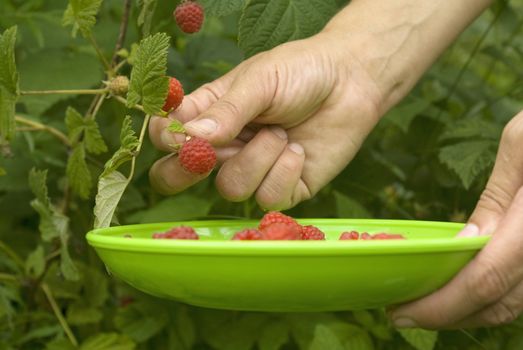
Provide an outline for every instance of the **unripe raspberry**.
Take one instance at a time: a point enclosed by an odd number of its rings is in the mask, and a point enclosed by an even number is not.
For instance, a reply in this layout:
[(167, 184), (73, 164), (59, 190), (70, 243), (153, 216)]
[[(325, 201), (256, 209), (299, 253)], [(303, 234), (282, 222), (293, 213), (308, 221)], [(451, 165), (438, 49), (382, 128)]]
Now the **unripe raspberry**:
[(125, 76), (117, 76), (108, 83), (107, 82), (107, 87), (111, 93), (111, 94), (119, 96), (121, 96), (125, 95), (128, 91), (129, 83), (129, 79)]

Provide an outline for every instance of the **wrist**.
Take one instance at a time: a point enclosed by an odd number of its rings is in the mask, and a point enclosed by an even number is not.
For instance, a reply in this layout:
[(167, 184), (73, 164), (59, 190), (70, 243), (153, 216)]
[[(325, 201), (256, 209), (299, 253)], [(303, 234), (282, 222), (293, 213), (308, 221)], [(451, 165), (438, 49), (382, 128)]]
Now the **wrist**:
[(490, 4), (491, 0), (463, 0), (454, 2), (425, 0), (400, 0), (392, 2), (353, 0), (350, 4), (331, 20), (319, 35), (331, 37), (340, 47), (343, 56), (341, 64), (358, 65), (365, 71), (379, 93), (379, 114), (383, 115), (409, 92), (422, 75), (454, 39)]

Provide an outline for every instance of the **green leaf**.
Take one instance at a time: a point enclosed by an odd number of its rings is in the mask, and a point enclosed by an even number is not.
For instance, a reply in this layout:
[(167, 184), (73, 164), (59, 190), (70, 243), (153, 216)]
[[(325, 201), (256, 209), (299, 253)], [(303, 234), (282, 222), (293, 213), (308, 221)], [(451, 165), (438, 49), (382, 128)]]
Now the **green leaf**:
[(167, 53), (169, 46), (170, 37), (164, 33), (158, 33), (141, 41), (138, 48), (134, 59), (129, 88), (127, 96), (127, 107), (133, 107), (141, 101), (141, 103), (146, 113), (152, 115), (156, 114), (160, 112), (165, 102), (168, 90), (169, 79), (166, 75)]
[(468, 189), (477, 176), (484, 170), (491, 166), (494, 162), (496, 153), (497, 142), (489, 140), (482, 140), (480, 141), (467, 141), (444, 147), (439, 151), (439, 158), (441, 162), (445, 164), (458, 175), (466, 189)]
[(277, 320), (270, 323), (261, 331), (258, 341), (258, 346), (259, 350), (279, 350), (285, 344), (289, 341), (289, 324), (281, 320)]
[(91, 28), (96, 24), (96, 16), (99, 10), (102, 0), (69, 0), (69, 3), (64, 13), (62, 20), (62, 26), (72, 26), (72, 36), (76, 37), (78, 29), (84, 37), (90, 36)]
[(15, 130), (15, 106), (19, 93), (19, 78), (16, 66), (15, 57), (15, 50), (17, 27), (13, 26), (3, 32), (0, 36), (0, 139), (10, 140), (14, 136)]
[(214, 16), (219, 17), (226, 16), (236, 11), (241, 10), (247, 0), (222, 0), (218, 1), (214, 0), (201, 0), (202, 5), (204, 6), (206, 16)]
[(385, 119), (391, 122), (397, 126), (406, 134), (412, 121), (418, 115), (426, 109), (430, 105), (430, 101), (423, 99), (411, 99), (410, 101), (406, 101), (391, 110), (386, 114)]
[(311, 0), (307, 1), (299, 0), (250, 0), (245, 7), (239, 23), (239, 45), (247, 56), (252, 56), (256, 53), (270, 49), (282, 43), (292, 40), (308, 37), (320, 31), (337, 11), (337, 5), (335, 0)]
[(181, 122), (177, 120), (173, 120), (169, 126), (167, 128), (168, 131), (175, 133), (185, 133), (186, 131)]
[(81, 138), (83, 132), (83, 142), (88, 153), (99, 154), (107, 151), (107, 147), (101, 135), (98, 124), (92, 119), (85, 119), (78, 111), (71, 107), (68, 107), (65, 120), (68, 131), (69, 140), (70, 140), (72, 144), (76, 144)]
[(74, 325), (83, 325), (87, 324), (98, 323), (103, 317), (103, 313), (97, 308), (87, 305), (82, 301), (76, 301), (68, 307), (66, 316), (69, 324)]
[(168, 314), (165, 308), (161, 302), (157, 302), (137, 301), (124, 308), (119, 309), (115, 317), (114, 321), (116, 328), (124, 333), (137, 342), (143, 342), (160, 332), (165, 326), (168, 320)]
[(434, 349), (439, 334), (435, 331), (431, 331), (420, 329), (398, 329), (398, 331), (405, 340), (417, 350), (430, 350)]
[(69, 155), (66, 171), (67, 176), (72, 189), (76, 193), (83, 199), (88, 199), (92, 185), (92, 181), (91, 174), (86, 163), (84, 145), (83, 143), (78, 143), (74, 148), (70, 156)]
[(206, 216), (209, 212), (214, 202), (205, 196), (199, 197), (186, 193), (182, 193), (166, 199), (158, 203), (154, 206), (148, 209), (134, 213), (128, 219), (132, 222), (149, 223), (170, 221), (177, 220), (186, 220)]
[(60, 270), (65, 279), (71, 281), (78, 281), (80, 278), (79, 272), (71, 258), (68, 249), (68, 245), (69, 235), (64, 232), (60, 236), (61, 242), (60, 257), (61, 255), (60, 266)]
[(107, 175), (100, 177), (98, 185), (98, 192), (95, 199), (94, 216), (95, 214), (94, 228), (109, 227), (117, 206), (128, 183), (128, 179), (118, 171), (113, 171)]
[(138, 0), (138, 5), (141, 9), (137, 21), (138, 25), (142, 27), (142, 35), (145, 37), (149, 36), (152, 22), (157, 4), (157, 0)]
[(456, 139), (464, 139), (477, 138), (498, 141), (502, 132), (502, 125), (479, 119), (469, 119), (465, 120), (462, 120), (447, 129), (440, 137), (441, 141)]
[(339, 339), (334, 332), (325, 325), (320, 324), (315, 327), (314, 336), (310, 346), (309, 350), (323, 350), (327, 349), (332, 350), (345, 350), (345, 348)]
[(0, 176), (5, 176), (7, 174), (5, 169), (1, 167), (0, 168)]
[(355, 200), (338, 191), (333, 192), (335, 198), (337, 211), (337, 216), (341, 218), (365, 218), (372, 217), (370, 213), (365, 207)]
[(130, 116), (126, 116), (123, 122), (121, 131), (120, 136), (120, 140), (121, 144), (119, 149), (114, 153), (110, 160), (106, 162), (104, 171), (101, 176), (102, 177), (106, 176), (110, 173), (117, 169), (120, 165), (132, 159), (135, 154), (136, 149), (140, 144), (139, 140), (136, 136), (134, 131), (132, 128), (132, 122)]
[(54, 339), (46, 344), (45, 350), (76, 350), (77, 348), (72, 345), (69, 339), (65, 338), (66, 337), (62, 337), (60, 338)]
[(116, 333), (101, 333), (92, 336), (86, 339), (80, 346), (80, 350), (131, 350), (135, 349), (136, 345), (133, 341), (126, 336)]
[(26, 273), (34, 278), (38, 278), (44, 271), (45, 267), (45, 254), (43, 246), (39, 245), (35, 250), (28, 255), (25, 266)]

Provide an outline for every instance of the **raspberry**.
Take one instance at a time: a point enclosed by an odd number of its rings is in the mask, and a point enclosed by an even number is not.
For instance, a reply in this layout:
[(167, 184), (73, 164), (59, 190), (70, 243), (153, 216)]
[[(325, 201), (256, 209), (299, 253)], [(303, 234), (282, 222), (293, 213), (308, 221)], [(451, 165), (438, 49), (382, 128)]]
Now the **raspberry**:
[(198, 240), (199, 238), (195, 231), (192, 227), (182, 226), (178, 226), (180, 227), (175, 227), (169, 230), (164, 233), (154, 233), (152, 237), (154, 239), (189, 239)]
[(306, 226), (302, 227), (301, 235), (301, 239), (304, 240), (325, 240), (325, 234), (318, 228), (314, 226), (310, 225)]
[(235, 234), (232, 239), (233, 240), (262, 240), (263, 236), (261, 232), (256, 229), (246, 229), (235, 233)]
[(169, 112), (178, 108), (182, 102), (184, 96), (184, 92), (182, 84), (175, 78), (171, 77), (169, 79), (169, 89), (164, 106), (162, 107), (162, 111)]
[(301, 230), (299, 225), (288, 223), (273, 223), (262, 230), (263, 239), (268, 240), (299, 240), (301, 237)]
[(111, 93), (111, 94), (116, 95), (120, 95), (118, 96), (125, 95), (128, 91), (129, 83), (129, 79), (125, 76), (117, 76), (109, 82), (107, 83), (107, 87)]
[(381, 233), (377, 233), (372, 236), (372, 239), (380, 240), (397, 239), (406, 239), (400, 234), (393, 234)]
[(369, 233), (365, 232), (364, 232), (360, 235), (360, 239), (363, 240), (371, 240), (372, 238), (372, 237)]
[(342, 240), (358, 240), (359, 238), (359, 233), (356, 231), (351, 231), (349, 232), (343, 232), (340, 237), (339, 239)]
[(267, 212), (263, 217), (260, 222), (258, 229), (263, 231), (264, 229), (273, 224), (278, 223), (284, 223), (293, 225), (297, 226), (300, 230), (301, 232), (301, 226), (291, 217), (283, 214), (279, 212)]
[(200, 4), (195, 1), (188, 1), (184, 0), (177, 6), (173, 14), (174, 17), (177, 24), (182, 31), (186, 33), (195, 33), (199, 31), (202, 25), (204, 18), (204, 9)]
[(179, 160), (183, 168), (190, 173), (203, 174), (210, 172), (216, 164), (217, 159), (215, 150), (207, 140), (197, 137), (193, 137), (183, 144), (179, 152)]

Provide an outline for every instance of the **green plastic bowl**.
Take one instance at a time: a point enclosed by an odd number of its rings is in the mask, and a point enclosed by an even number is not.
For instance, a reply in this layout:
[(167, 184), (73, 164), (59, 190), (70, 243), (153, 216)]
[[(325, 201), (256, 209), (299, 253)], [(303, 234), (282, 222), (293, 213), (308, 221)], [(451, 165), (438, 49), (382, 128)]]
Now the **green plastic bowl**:
[[(441, 287), (469, 262), (488, 241), (488, 236), (461, 238), (454, 237), (464, 224), (420, 221), (335, 219), (304, 219), (298, 221), (305, 225), (316, 225), (326, 233), (327, 241), (230, 241), (231, 236), (240, 229), (257, 226), (257, 221), (232, 220), (181, 222), (123, 226), (94, 230), (87, 234), (87, 238), (111, 273), (139, 290), (159, 297), (172, 299), (198, 306), (223, 309), (280, 312), (334, 311), (376, 308), (416, 299)], [(407, 240), (361, 241), (338, 241), (340, 233), (350, 230), (404, 234)], [(151, 239), (152, 234), (180, 225), (194, 226), (201, 240), (173, 240)]]

